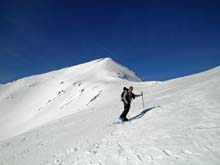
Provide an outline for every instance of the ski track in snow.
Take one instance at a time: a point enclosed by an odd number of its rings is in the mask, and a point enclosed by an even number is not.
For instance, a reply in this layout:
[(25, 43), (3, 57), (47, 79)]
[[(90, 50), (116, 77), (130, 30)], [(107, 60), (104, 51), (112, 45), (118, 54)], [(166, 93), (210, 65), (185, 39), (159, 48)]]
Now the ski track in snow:
[[(132, 73), (125, 68), (120, 67), (109, 59), (101, 59), (91, 63), (77, 66), (73, 69), (79, 69), (80, 73), (85, 72), (85, 76), (79, 76), (73, 80), (60, 78), (55, 82), (56, 88), (46, 97), (41, 100), (37, 117), (46, 117), (50, 115), (53, 117), (51, 121), (43, 120), (44, 124), (33, 128), (22, 134), (0, 141), (0, 165), (29, 165), (30, 163), (34, 165), (68, 165), (72, 164), (83, 165), (112, 165), (116, 164), (127, 165), (144, 165), (148, 164), (159, 165), (180, 165), (209, 164), (216, 165), (220, 164), (220, 114), (219, 112), (220, 104), (219, 100), (220, 96), (220, 72), (219, 67), (206, 72), (160, 83), (134, 82), (130, 82), (126, 80), (118, 80), (118, 78), (127, 78), (137, 80), (139, 79)], [(144, 104), (148, 106), (143, 109), (140, 98), (136, 98), (133, 102), (129, 115), (131, 121), (117, 124), (113, 123), (120, 114), (123, 108), (119, 99), (114, 96), (119, 96), (123, 86), (129, 86), (131, 83), (135, 88), (135, 94), (144, 90)], [(21, 83), (24, 87), (32, 90), (36, 90), (46, 84), (47, 77), (54, 77), (50, 79), (55, 81), (56, 77), (56, 71), (46, 75), (41, 81), (30, 81), (27, 85)], [(14, 88), (7, 92), (2, 96), (0, 92), (0, 105), (5, 105), (9, 100), (15, 102), (17, 97), (20, 95)], [(88, 70), (91, 70), (95, 72), (101, 69), (106, 70), (99, 76), (103, 78), (97, 82), (98, 77), (88, 79), (92, 82), (87, 82), (85, 79), (92, 75)], [(42, 120), (31, 117), (29, 120), (37, 122)], [(71, 69), (67, 68), (67, 73), (61, 70), (63, 74), (71, 73)], [(94, 62), (97, 68), (93, 70)], [(102, 80), (106, 75), (108, 75), (106, 79)], [(1, 85), (0, 91), (4, 89)], [(19, 79), (16, 83), (20, 83)]]

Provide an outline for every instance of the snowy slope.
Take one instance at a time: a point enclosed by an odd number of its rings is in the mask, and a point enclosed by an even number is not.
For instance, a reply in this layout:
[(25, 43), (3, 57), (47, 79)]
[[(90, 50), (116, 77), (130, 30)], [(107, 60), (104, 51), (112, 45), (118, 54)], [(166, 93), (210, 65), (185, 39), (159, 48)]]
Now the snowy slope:
[(79, 111), (93, 106), (93, 99), (98, 98), (98, 101), (103, 102), (101, 97), (97, 97), (100, 95), (105, 95), (104, 91), (108, 88), (111, 81), (120, 81), (125, 78), (132, 81), (142, 81), (133, 72), (115, 62), (109, 58), (105, 58), (79, 65), (40, 75), (24, 78), (12, 83), (9, 83), (0, 87), (0, 130), (2, 130), (2, 135), (0, 136), (0, 140), (11, 137), (31, 129), (37, 126), (42, 125), (48, 122)]
[[(29, 77), (10, 83), (0, 86), (0, 128), (1, 132), (0, 139), (0, 165), (16, 165), (43, 164), (57, 164), (61, 165), (70, 164), (157, 164), (179, 164), (220, 164), (220, 111), (220, 68), (215, 68), (205, 72), (164, 82), (143, 82), (131, 71), (109, 58), (105, 58), (68, 68), (40, 75)], [(121, 112), (123, 107), (120, 101), (120, 94), (123, 86), (129, 86), (134, 85), (134, 93), (144, 92), (144, 100), (145, 108), (144, 110), (141, 98), (137, 98), (133, 101), (129, 116), (133, 121), (122, 124), (114, 124)]]

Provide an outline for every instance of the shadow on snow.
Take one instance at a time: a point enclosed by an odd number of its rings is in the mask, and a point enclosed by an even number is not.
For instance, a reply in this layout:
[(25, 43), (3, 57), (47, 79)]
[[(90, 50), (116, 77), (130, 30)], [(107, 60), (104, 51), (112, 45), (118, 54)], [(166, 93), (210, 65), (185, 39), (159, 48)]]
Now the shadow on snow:
[(153, 106), (155, 107), (148, 108), (144, 110), (140, 113), (137, 115), (130, 118), (129, 121), (132, 121), (138, 119), (142, 117), (148, 112), (154, 109), (154, 108), (161, 107), (159, 106)]

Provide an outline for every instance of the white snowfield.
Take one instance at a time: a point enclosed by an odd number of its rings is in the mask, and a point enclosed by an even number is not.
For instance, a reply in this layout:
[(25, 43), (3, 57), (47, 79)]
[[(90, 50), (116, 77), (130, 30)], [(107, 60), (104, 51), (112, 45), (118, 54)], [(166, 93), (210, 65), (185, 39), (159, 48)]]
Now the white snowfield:
[[(144, 82), (133, 72), (117, 63), (110, 58), (104, 58), (79, 65), (39, 75), (28, 77), (9, 83), (0, 85), (0, 165), (118, 165), (144, 165), (148, 164), (157, 165), (220, 165), (220, 71), (219, 67), (197, 74), (163, 82)], [(144, 109), (141, 97), (137, 97), (132, 103), (128, 117), (132, 121), (116, 124), (124, 106), (120, 100), (122, 88), (131, 84), (134, 88), (134, 93), (139, 94), (144, 91)]]

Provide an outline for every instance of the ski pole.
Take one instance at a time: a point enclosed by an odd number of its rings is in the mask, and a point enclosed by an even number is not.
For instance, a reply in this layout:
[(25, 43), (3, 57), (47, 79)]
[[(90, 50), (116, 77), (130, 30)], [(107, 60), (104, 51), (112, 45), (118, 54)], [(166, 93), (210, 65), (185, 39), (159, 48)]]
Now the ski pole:
[(145, 110), (144, 101), (143, 95), (143, 91), (141, 91), (142, 97), (143, 109), (144, 110)]

